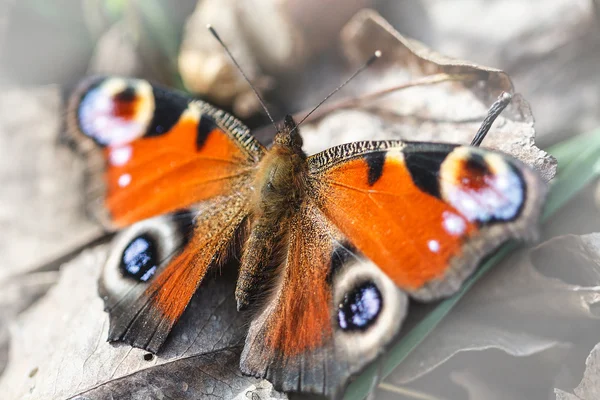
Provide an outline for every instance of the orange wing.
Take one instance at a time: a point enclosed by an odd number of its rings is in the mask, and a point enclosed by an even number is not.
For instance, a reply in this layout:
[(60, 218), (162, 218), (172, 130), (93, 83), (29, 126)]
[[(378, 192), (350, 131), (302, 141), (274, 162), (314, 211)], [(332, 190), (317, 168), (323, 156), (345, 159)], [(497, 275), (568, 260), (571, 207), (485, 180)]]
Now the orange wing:
[(184, 208), (200, 201), (235, 192), (263, 155), (264, 149), (241, 123), (227, 114), (199, 101), (192, 101), (184, 95), (154, 86), (145, 81), (119, 78), (96, 78), (84, 84), (71, 101), (70, 129), (82, 142), (85, 150), (101, 147), (102, 162), (95, 162), (104, 166), (101, 179), (91, 179), (95, 186), (94, 197), (103, 199), (98, 208), (108, 211), (107, 216), (97, 212), (108, 226), (122, 227), (147, 218)]
[(545, 191), (543, 183), (538, 176), (519, 162), (507, 156), (476, 148), (443, 144), (390, 142), (361, 142), (334, 147), (309, 158), (311, 175), (310, 182), (312, 193), (321, 210), (357, 248), (383, 270), (398, 286), (417, 298), (427, 300), (449, 295), (456, 291), (485, 255), (508, 239), (531, 236), (535, 231)]

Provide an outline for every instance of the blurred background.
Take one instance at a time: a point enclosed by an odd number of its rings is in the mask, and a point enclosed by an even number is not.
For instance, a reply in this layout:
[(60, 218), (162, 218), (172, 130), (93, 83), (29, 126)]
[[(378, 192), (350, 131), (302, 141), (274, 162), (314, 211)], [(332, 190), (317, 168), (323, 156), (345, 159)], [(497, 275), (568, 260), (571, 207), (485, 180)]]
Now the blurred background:
[[(208, 22), (214, 26), (265, 99), (276, 120), (288, 113), (304, 111), (344, 80), (355, 67), (348, 64), (340, 43), (340, 31), (359, 10), (371, 7), (384, 17), (397, 31), (444, 55), (505, 71), (516, 89), (530, 104), (535, 121), (536, 145), (544, 150), (600, 126), (600, 4), (591, 0), (186, 0), (0, 0), (0, 280), (6, 289), (0, 299), (0, 372), (5, 367), (9, 346), (8, 325), (56, 282), (61, 256), (76, 251), (102, 232), (85, 214), (81, 198), (83, 164), (63, 142), (65, 100), (80, 80), (89, 74), (114, 74), (139, 77), (182, 90), (236, 114), (267, 143), (272, 132), (259, 129), (269, 123), (248, 86), (206, 28)], [(572, 392), (583, 378), (588, 354), (600, 339), (596, 303), (600, 297), (600, 238), (590, 234), (600, 231), (596, 183), (587, 186), (544, 225), (541, 247), (517, 252), (483, 278), (424, 343), (376, 391), (376, 398), (439, 399), (593, 399), (593, 392)]]
[[(330, 64), (339, 50), (339, 30), (360, 8), (373, 7), (402, 34), (421, 41), (439, 53), (507, 71), (517, 88), (531, 104), (536, 120), (538, 144), (545, 148), (571, 132), (585, 131), (597, 126), (600, 91), (596, 73), (600, 51), (596, 2), (589, 0), (520, 1), (516, 0), (427, 0), (415, 1), (401, 0), (293, 1), (180, 0), (176, 2), (160, 1), (93, 0), (81, 1), (6, 0), (1, 2), (0, 47), (0, 83), (3, 87), (59, 84), (64, 91), (69, 91), (82, 76), (92, 73), (117, 73), (135, 75), (189, 91), (224, 106), (233, 104), (236, 95), (248, 91), (216, 43), (206, 32), (206, 24), (210, 23), (219, 31), (256, 85), (264, 90), (273, 107), (289, 112), (294, 104), (291, 94), (314, 81), (315, 71), (325, 73), (323, 65)], [(253, 110), (246, 110), (241, 99), (237, 114), (251, 115)]]

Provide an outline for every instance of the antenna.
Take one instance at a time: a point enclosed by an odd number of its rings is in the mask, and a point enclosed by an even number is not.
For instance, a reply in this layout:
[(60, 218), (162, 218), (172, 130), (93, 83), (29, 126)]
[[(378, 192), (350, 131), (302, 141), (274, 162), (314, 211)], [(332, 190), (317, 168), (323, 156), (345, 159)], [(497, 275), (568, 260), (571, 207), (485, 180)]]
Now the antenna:
[(372, 56), (353, 74), (315, 106), (296, 126), (290, 133), (291, 133), (298, 129), (299, 126), (325, 102), (336, 93), (345, 86), (352, 80), (360, 73), (367, 68), (378, 59), (380, 58), (382, 54), (380, 50), (376, 50)]
[(496, 119), (500, 114), (510, 103), (512, 99), (512, 95), (507, 92), (503, 92), (493, 104), (490, 108), (486, 117), (482, 123), (478, 131), (472, 141), (470, 145), (475, 147), (479, 147), (481, 143), (489, 131), (489, 130)]
[(277, 130), (277, 127), (264, 101), (257, 90), (253, 85), (249, 78), (246, 75), (228, 48), (222, 40), (212, 25), (208, 24), (207, 28), (225, 50), (234, 64), (247, 82), (255, 94), (275, 129)]

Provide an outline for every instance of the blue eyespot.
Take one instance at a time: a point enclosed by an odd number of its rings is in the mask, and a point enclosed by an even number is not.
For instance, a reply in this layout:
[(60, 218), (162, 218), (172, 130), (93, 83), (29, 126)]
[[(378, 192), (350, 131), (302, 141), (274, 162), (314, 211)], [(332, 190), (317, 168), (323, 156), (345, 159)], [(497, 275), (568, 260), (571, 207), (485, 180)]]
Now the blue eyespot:
[(345, 331), (354, 331), (358, 330), (363, 331), (369, 328), (376, 320), (380, 313), (383, 306), (382, 296), (378, 288), (373, 282), (367, 281), (357, 286), (351, 291), (346, 294), (338, 307), (338, 323), (340, 328)]
[(156, 271), (158, 263), (158, 253), (156, 244), (153, 238), (148, 235), (140, 235), (132, 240), (126, 247), (123, 252), (120, 265), (121, 271), (123, 275), (142, 282), (146, 282), (153, 276)]

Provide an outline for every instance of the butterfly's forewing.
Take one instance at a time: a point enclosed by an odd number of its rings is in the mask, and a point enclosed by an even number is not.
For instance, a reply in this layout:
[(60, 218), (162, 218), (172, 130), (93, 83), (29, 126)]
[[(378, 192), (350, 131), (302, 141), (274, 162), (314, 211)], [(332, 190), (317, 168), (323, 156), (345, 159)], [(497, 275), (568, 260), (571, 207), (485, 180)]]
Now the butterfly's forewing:
[(278, 389), (286, 391), (320, 393), (335, 397), (347, 379), (375, 357), (379, 352), (398, 332), (406, 310), (407, 298), (379, 268), (363, 257), (325, 217), (311, 200), (306, 200), (290, 223), (283, 265), (279, 269), (280, 275), (260, 311), (252, 321), (241, 358), (240, 366), (244, 373), (269, 379)]
[(141, 220), (177, 210), (216, 196), (234, 192), (245, 183), (264, 153), (264, 149), (241, 123), (229, 115), (203, 102), (190, 100), (185, 95), (156, 86), (142, 80), (114, 78), (95, 78), (85, 83), (72, 98), (70, 107), (69, 126), (83, 149), (91, 151), (90, 159), (95, 161), (91, 182), (93, 194), (90, 201), (108, 227), (122, 227)]
[(115, 78), (96, 78), (84, 84), (72, 99), (69, 125), (81, 148), (87, 152), (94, 174), (90, 177), (96, 212), (108, 228), (132, 225), (117, 236), (100, 280), (100, 291), (110, 318), (109, 341), (121, 341), (156, 352), (184, 310), (208, 269), (223, 258), (249, 211), (249, 180), (265, 151), (243, 125), (227, 114), (199, 101), (192, 101), (184, 95), (154, 86), (143, 80)]
[(454, 293), (483, 257), (510, 238), (530, 238), (535, 235), (545, 193), (545, 185), (536, 173), (509, 156), (478, 148), (443, 144), (388, 141), (384, 142), (359, 142), (332, 148), (309, 158), (312, 194), (322, 211), (358, 249), (376, 264), (401, 288), (416, 298), (424, 300), (436, 299)]

